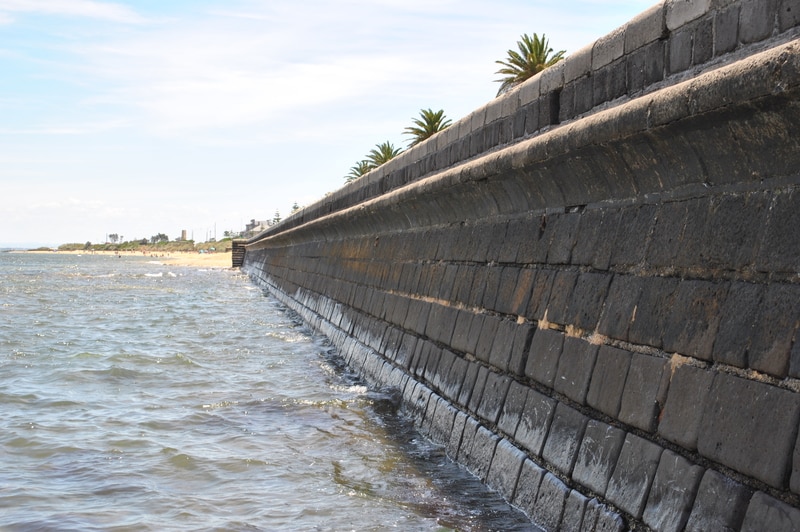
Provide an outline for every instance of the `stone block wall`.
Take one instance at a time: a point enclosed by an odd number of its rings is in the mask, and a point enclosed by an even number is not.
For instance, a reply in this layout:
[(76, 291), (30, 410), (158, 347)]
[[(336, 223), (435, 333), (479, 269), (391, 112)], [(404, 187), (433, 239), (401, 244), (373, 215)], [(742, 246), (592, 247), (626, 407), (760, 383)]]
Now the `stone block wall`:
[[(349, 364), (374, 384), (399, 390), (405, 409), (421, 429), (458, 461), (548, 530), (797, 530), (800, 526), (800, 178), (800, 44), (793, 38), (799, 3), (707, 1), (662, 3), (573, 57), (557, 69), (478, 111), (477, 130), (461, 121), (428, 143), (430, 163), (411, 158), (344, 190), (334, 199), (309, 208), (248, 243), (244, 268), (258, 282), (333, 341)], [(488, 134), (487, 124), (518, 118), (521, 107), (508, 103), (536, 84), (549, 101), (558, 93), (559, 120), (519, 137)], [(625, 92), (589, 101), (578, 92), (616, 84), (613, 65), (624, 65)], [(715, 68), (691, 70), (715, 59)]]

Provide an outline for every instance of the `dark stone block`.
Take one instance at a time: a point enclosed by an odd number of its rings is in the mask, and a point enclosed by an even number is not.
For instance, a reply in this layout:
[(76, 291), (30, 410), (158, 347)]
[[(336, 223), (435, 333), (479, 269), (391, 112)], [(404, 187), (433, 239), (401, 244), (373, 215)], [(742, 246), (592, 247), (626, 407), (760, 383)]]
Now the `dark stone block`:
[(457, 356), (447, 349), (438, 349), (436, 350), (439, 360), (435, 372), (429, 382), (438, 390), (442, 390), (446, 388), (449, 382), (448, 380), (451, 368)]
[(527, 105), (518, 109), (515, 113), (513, 119), (513, 135), (514, 139), (519, 139), (525, 135), (525, 129), (526, 119), (528, 112)]
[(628, 340), (629, 327), (633, 321), (642, 290), (646, 284), (647, 279), (641, 277), (617, 274), (612, 279), (598, 325), (598, 333), (620, 340)]
[(779, 28), (781, 32), (800, 25), (800, 1), (796, 0), (783, 0), (781, 3), (779, 13)]
[(564, 122), (574, 117), (575, 115), (575, 94), (576, 90), (574, 81), (573, 82), (565, 84), (559, 95), (559, 111), (558, 118), (560, 122)]
[(549, 329), (539, 329), (534, 333), (525, 371), (525, 375), (549, 387), (552, 387), (556, 375), (559, 359), (562, 349), (564, 339), (564, 335), (557, 331)]
[(594, 105), (593, 85), (591, 76), (583, 76), (575, 81), (575, 89), (574, 112), (576, 116), (585, 113), (591, 109)]
[(554, 284), (555, 272), (551, 270), (538, 270), (534, 282), (532, 289), (528, 308), (525, 314), (527, 318), (534, 321), (543, 319), (548, 306), (549, 299)]
[(532, 521), (546, 530), (559, 530), (565, 502), (568, 494), (570, 490), (562, 481), (550, 473), (546, 473), (540, 485), (535, 506), (531, 517)]
[(468, 408), (473, 413), (477, 412), (483, 398), (483, 394), (487, 378), (490, 373), (488, 369), (483, 366), (479, 366), (477, 374), (473, 385)]
[(621, 212), (611, 257), (611, 265), (621, 267), (638, 265), (643, 264), (647, 247), (648, 238), (656, 218), (656, 207), (652, 205), (641, 205), (624, 208)]
[(470, 352), (468, 348), (468, 338), (473, 319), (473, 315), (471, 311), (467, 310), (458, 310), (457, 312), (450, 346), (455, 350), (463, 353)]
[(529, 389), (527, 396), (514, 437), (531, 455), (540, 456), (546, 439), (548, 435), (551, 423), (556, 406), (556, 401), (531, 389)]
[(680, 280), (673, 278), (653, 277), (648, 279), (640, 294), (637, 304), (636, 312), (629, 329), (628, 339), (633, 343), (652, 346), (658, 348), (662, 347), (664, 329), (667, 318), (672, 311), (674, 295)]
[(501, 267), (492, 265), (490, 264), (486, 270), (485, 288), (484, 293), (482, 307), (488, 309), (494, 309), (496, 300), (497, 298), (501, 279), (502, 269)]
[(467, 361), (467, 367), (464, 375), (464, 379), (458, 395), (457, 404), (466, 409), (470, 403), (475, 386), (475, 384), (480, 366), (476, 363)]
[(632, 356), (630, 352), (603, 344), (599, 349), (586, 399), (588, 405), (613, 418), (617, 418), (630, 363)]
[(580, 220), (571, 256), (571, 260), (573, 264), (582, 265), (586, 266), (591, 265), (600, 231), (600, 227), (604, 219), (605, 211), (600, 209), (586, 209), (580, 216)]
[(569, 264), (577, 233), (580, 215), (576, 213), (566, 213), (555, 216), (551, 216), (548, 225), (548, 229), (552, 231), (551, 236), (546, 262), (551, 265), (562, 264)]
[(773, 30), (777, 5), (777, 0), (744, 0), (741, 4), (739, 27), (739, 38), (742, 43), (751, 43), (760, 41), (765, 39), (771, 35)]
[(524, 409), (529, 388), (513, 380), (510, 384), (507, 397), (504, 403), (498, 422), (498, 429), (508, 436), (513, 437), (516, 431), (521, 416)]
[(486, 316), (482, 314), (473, 314), (472, 322), (469, 328), (466, 344), (466, 352), (472, 354), (476, 352), (479, 339), (483, 328), (483, 323)]
[(788, 480), (791, 454), (795, 444), (797, 427), (800, 416), (800, 394), (765, 384), (721, 373), (715, 376), (706, 402), (707, 406), (701, 422), (697, 448), (700, 454), (779, 489), (785, 488)]
[(654, 225), (652, 235), (647, 250), (646, 261), (649, 266), (657, 268), (668, 268), (674, 266), (682, 244), (681, 237), (687, 217), (687, 202), (683, 201), (667, 202), (659, 207), (657, 219)]
[(766, 291), (764, 285), (738, 282), (731, 284), (726, 299), (720, 308), (720, 323), (717, 336), (713, 348), (713, 357), (715, 361), (733, 365), (742, 368), (747, 367), (747, 352), (753, 337), (756, 333), (755, 327), (759, 311)]
[(507, 500), (512, 500), (519, 475), (526, 457), (524, 453), (515, 447), (508, 441), (504, 439), (498, 443), (494, 453), (486, 480), (487, 485), (501, 494)]
[(713, 344), (716, 338), (720, 320), (720, 309), (728, 290), (728, 284), (696, 280), (685, 280), (680, 282), (674, 296), (673, 310), (665, 324), (663, 349), (671, 353), (675, 352), (705, 360), (711, 360)]
[(558, 392), (580, 404), (584, 404), (591, 376), (594, 368), (598, 346), (591, 344), (580, 338), (567, 336), (564, 340), (562, 352), (560, 356), (553, 387)]
[(532, 516), (536, 503), (539, 487), (546, 472), (547, 471), (530, 460), (525, 460), (521, 469), (514, 496), (512, 501), (514, 505), (522, 509), (528, 516)]
[(513, 374), (519, 376), (524, 376), (528, 353), (531, 345), (535, 328), (529, 323), (515, 324), (514, 335), (514, 340), (508, 365), (508, 371)]
[(644, 81), (646, 87), (663, 80), (664, 78), (666, 55), (666, 41), (656, 41), (644, 47), (645, 56)]
[(488, 363), (490, 358), (492, 347), (500, 322), (500, 318), (486, 315), (484, 319), (481, 330), (478, 342), (474, 353), (477, 359)]
[(477, 415), (488, 422), (492, 425), (496, 423), (506, 398), (511, 381), (509, 377), (492, 372), (488, 372), (486, 383), (484, 387), (481, 401), (476, 410)]
[(682, 72), (690, 67), (692, 63), (692, 44), (693, 32), (691, 27), (685, 27), (671, 34), (669, 40), (669, 58), (668, 67), (670, 73)]
[[(474, 474), (483, 481), (486, 480), (495, 450), (500, 440), (499, 436), (493, 433), (484, 427), (479, 425), (475, 433), (470, 450), (464, 458), (462, 463)], [(461, 452), (459, 452), (459, 460), (462, 458)]]
[(497, 296), (495, 302), (494, 310), (502, 314), (513, 314), (516, 309), (515, 295), (517, 288), (517, 282), (521, 271), (516, 267), (507, 266), (502, 268)]
[(628, 529), (623, 518), (618, 514), (609, 510), (604, 510), (598, 514), (594, 530), (596, 532), (622, 532)]
[(572, 476), (572, 479), (600, 495), (604, 495), (618, 459), (626, 434), (625, 432), (619, 429), (598, 421), (592, 420), (588, 424), (580, 447)]
[(735, 4), (723, 9), (717, 11), (714, 18), (714, 55), (718, 56), (732, 51), (736, 48), (738, 41), (738, 26), (740, 5)]
[(458, 399), (462, 386), (464, 382), (469, 364), (466, 360), (451, 353), (453, 357), (447, 376), (442, 379), (441, 392), (448, 400), (454, 402)]
[(519, 270), (519, 274), (516, 281), (516, 284), (509, 307), (510, 313), (517, 316), (524, 316), (527, 310), (536, 274), (536, 270), (525, 268)]
[(673, 371), (672, 377), (658, 430), (659, 435), (687, 449), (692, 450), (696, 449), (698, 434), (707, 396), (715, 374), (710, 371), (687, 365), (682, 365)]
[(513, 349), (516, 329), (518, 327), (516, 323), (509, 320), (499, 320), (489, 356), (489, 364), (502, 372), (507, 372), (509, 360)]
[(560, 271), (556, 273), (546, 312), (546, 318), (550, 323), (567, 324), (567, 306), (570, 299), (578, 276), (578, 272), (566, 271)]
[(407, 324), (406, 328), (421, 335), (423, 334), (426, 329), (429, 315), (432, 307), (432, 305), (423, 301), (412, 300), (409, 307), (409, 311), (407, 317)]
[(679, 532), (683, 530), (689, 517), (696, 494), (704, 471), (701, 467), (666, 449), (662, 454), (647, 501), (643, 516), (644, 522), (653, 529), (666, 532)]
[(613, 276), (605, 273), (581, 273), (578, 277), (567, 310), (567, 322), (580, 329), (591, 332), (595, 330), (600, 319), (601, 310)]
[(757, 492), (751, 499), (742, 527), (742, 532), (760, 532), (766, 530), (773, 532), (794, 532), (800, 529), (800, 510), (773, 498), (762, 492)]
[(669, 379), (669, 368), (664, 359), (636, 353), (633, 356), (629, 368), (620, 408), (618, 420), (649, 432), (653, 432), (657, 418), (664, 401), (664, 397)]
[(617, 464), (606, 491), (606, 496), (611, 502), (637, 519), (641, 519), (648, 494), (659, 463), (663, 449), (657, 445), (632, 434), (627, 434)]
[(448, 440), (445, 444), (446, 455), (452, 459), (452, 460), (457, 461), (458, 451), (461, 443), (463, 432), (467, 422), (468, 416), (462, 412), (458, 411), (456, 414), (453, 424), (452, 431)]
[(586, 496), (575, 490), (569, 492), (565, 503), (560, 529), (565, 532), (580, 531), (582, 526), (583, 519), (589, 500)]
[(751, 495), (750, 490), (738, 483), (713, 470), (707, 470), (703, 477), (685, 531), (690, 532), (705, 532), (711, 530), (740, 530)]
[(695, 28), (693, 38), (693, 64), (698, 65), (702, 65), (711, 59), (713, 55), (714, 38), (713, 29), (713, 20), (710, 18), (704, 18), (699, 21)]
[[(425, 359), (425, 366), (421, 374), (428, 383), (432, 383), (436, 379), (441, 359), (442, 348), (441, 348), (434, 344), (429, 344), (427, 356)], [(449, 368), (443, 368), (444, 371)], [(419, 366), (417, 370), (419, 373)]]
[(767, 287), (764, 301), (760, 309), (748, 355), (748, 367), (767, 373), (780, 378), (785, 377), (789, 371), (791, 347), (800, 322), (800, 285), (772, 283)]
[(571, 475), (588, 420), (588, 418), (576, 410), (562, 403), (557, 403), (547, 439), (541, 456), (550, 463), (559, 471), (565, 475)]
[[(702, 242), (697, 244), (702, 247), (699, 254), (706, 267), (740, 270), (752, 265), (756, 258), (756, 253), (763, 238), (764, 229), (767, 224), (767, 215), (770, 210), (770, 197), (763, 193), (751, 193), (749, 194), (731, 194), (712, 198), (707, 215), (701, 217), (700, 223), (705, 227), (705, 231), (696, 234), (695, 238), (702, 238)], [(786, 255), (786, 240), (780, 244), (782, 255), (780, 261)]]

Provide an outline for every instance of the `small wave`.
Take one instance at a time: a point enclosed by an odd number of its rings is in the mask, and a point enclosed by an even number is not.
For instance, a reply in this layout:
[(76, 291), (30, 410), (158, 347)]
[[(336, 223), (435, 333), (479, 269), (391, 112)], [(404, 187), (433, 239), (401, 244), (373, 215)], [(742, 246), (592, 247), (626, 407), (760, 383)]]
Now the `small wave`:
[(158, 272), (160, 273), (148, 273), (144, 274), (145, 277), (149, 277), (158, 278), (163, 277), (163, 272)]

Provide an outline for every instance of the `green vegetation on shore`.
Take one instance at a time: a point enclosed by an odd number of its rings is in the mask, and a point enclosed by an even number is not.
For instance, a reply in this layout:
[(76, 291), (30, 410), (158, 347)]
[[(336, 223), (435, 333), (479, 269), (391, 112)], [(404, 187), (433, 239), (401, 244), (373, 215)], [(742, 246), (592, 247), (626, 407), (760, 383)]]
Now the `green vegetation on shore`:
[[(160, 241), (155, 243), (145, 240), (138, 240), (115, 243), (92, 244), (91, 242), (81, 243), (68, 243), (58, 246), (57, 251), (106, 251), (159, 253), (178, 252), (226, 252), (232, 250), (232, 238), (224, 238), (218, 241), (196, 243), (192, 240), (178, 241)], [(50, 250), (50, 248), (40, 248), (34, 251)]]

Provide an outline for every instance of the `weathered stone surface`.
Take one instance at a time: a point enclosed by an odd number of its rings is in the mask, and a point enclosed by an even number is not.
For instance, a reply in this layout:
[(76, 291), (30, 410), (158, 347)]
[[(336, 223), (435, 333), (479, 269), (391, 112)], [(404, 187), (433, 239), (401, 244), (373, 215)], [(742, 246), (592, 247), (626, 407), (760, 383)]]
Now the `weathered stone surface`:
[(461, 444), (463, 432), (469, 417), (464, 413), (459, 411), (456, 414), (453, 424), (450, 436), (447, 442), (445, 442), (445, 448), (447, 456), (451, 458), (452, 460), (457, 461), (458, 451)]
[(522, 445), (534, 456), (540, 456), (546, 439), (549, 432), (551, 423), (556, 406), (556, 401), (532, 389), (528, 391), (524, 407), (515, 434), (515, 439)]
[(476, 410), (478, 416), (492, 424), (497, 422), (509, 388), (511, 380), (508, 376), (489, 371), (487, 376), (486, 383), (484, 387), (482, 398)]
[(508, 440), (502, 439), (497, 445), (494, 453), (486, 480), (487, 485), (499, 492), (506, 500), (513, 500), (518, 478), (524, 461), (526, 460), (526, 455), (520, 450), (511, 444)]
[(603, 344), (599, 349), (586, 399), (588, 405), (613, 418), (617, 417), (632, 355), (630, 352)]
[(767, 530), (771, 532), (792, 532), (800, 530), (800, 510), (792, 507), (761, 492), (757, 492), (751, 499), (742, 527), (742, 532), (759, 532)]
[(513, 437), (516, 431), (521, 416), (524, 409), (529, 387), (515, 381), (512, 381), (498, 421), (498, 429), (507, 435)]
[(585, 399), (595, 362), (598, 346), (591, 344), (581, 338), (571, 337), (565, 337), (562, 352), (560, 356), (553, 388), (579, 404), (585, 404)]
[(564, 335), (557, 331), (549, 329), (540, 329), (535, 332), (533, 337), (525, 371), (525, 375), (547, 386), (552, 387), (557, 371), (559, 357), (561, 353), (564, 339)]
[(604, 495), (618, 459), (626, 435), (624, 431), (596, 420), (590, 420), (587, 425), (575, 465), (572, 477), (575, 481), (587, 487), (597, 494)]
[(542, 468), (527, 458), (523, 463), (512, 502), (516, 506), (522, 509), (528, 516), (532, 516), (535, 508), (540, 485), (545, 474), (546, 470)]
[(562, 403), (558, 403), (555, 410), (547, 439), (541, 456), (565, 475), (570, 475), (572, 471), (588, 420), (588, 418), (576, 410)]
[(700, 423), (704, 412), (706, 397), (711, 386), (714, 374), (710, 371), (687, 365), (682, 365), (675, 370), (673, 374), (664, 408), (658, 428), (658, 433), (665, 438), (685, 448), (692, 450), (696, 449)]
[(609, 482), (606, 494), (609, 501), (632, 515), (637, 519), (641, 519), (648, 494), (658, 466), (660, 457), (663, 449), (657, 445), (632, 434), (628, 434), (623, 445), (613, 474)]
[(624, 422), (651, 433), (654, 429), (657, 417), (664, 400), (664, 396), (668, 382), (669, 372), (665, 359), (639, 354), (634, 354), (629, 367), (618, 418)]
[(783, 489), (788, 481), (791, 454), (795, 444), (800, 410), (800, 395), (765, 383), (756, 382), (725, 374), (716, 374), (707, 399), (707, 405), (701, 422), (697, 448), (701, 454), (736, 470), (756, 478), (776, 488)]
[(755, 325), (755, 331), (749, 346), (748, 355), (748, 366), (779, 378), (785, 377), (788, 373), (790, 365), (790, 355), (792, 342), (800, 325), (800, 285), (773, 283), (767, 287), (764, 300), (759, 312), (759, 318)]
[(586, 331), (594, 331), (597, 326), (612, 276), (604, 273), (581, 273), (577, 279), (567, 311), (567, 320), (569, 324)]
[(598, 326), (598, 332), (610, 337), (621, 340), (628, 340), (629, 329), (635, 315), (638, 300), (645, 285), (645, 279), (637, 276), (623, 275), (617, 274), (612, 280)]
[(589, 499), (576, 490), (569, 491), (569, 493), (565, 502), (563, 514), (560, 526), (560, 531), (567, 532), (579, 532), (583, 523), (583, 519)]
[(699, 488), (694, 505), (685, 529), (688, 532), (705, 532), (711, 530), (740, 530), (751, 495), (750, 490), (738, 483), (713, 470), (708, 470), (704, 475)]
[(535, 506), (533, 510), (532, 521), (546, 530), (559, 530), (565, 502), (570, 489), (561, 481), (549, 472), (544, 477), (539, 488)]
[(688, 520), (697, 491), (704, 472), (703, 468), (690, 462), (669, 450), (665, 450), (662, 454), (647, 501), (642, 520), (653, 529), (666, 532), (679, 532), (684, 528)]
[(716, 338), (720, 320), (720, 302), (724, 300), (728, 287), (727, 283), (717, 283), (705, 281), (687, 280), (680, 283), (675, 293), (673, 310), (666, 322), (663, 343), (663, 349), (670, 353), (678, 353), (709, 361), (712, 357), (712, 347)]

